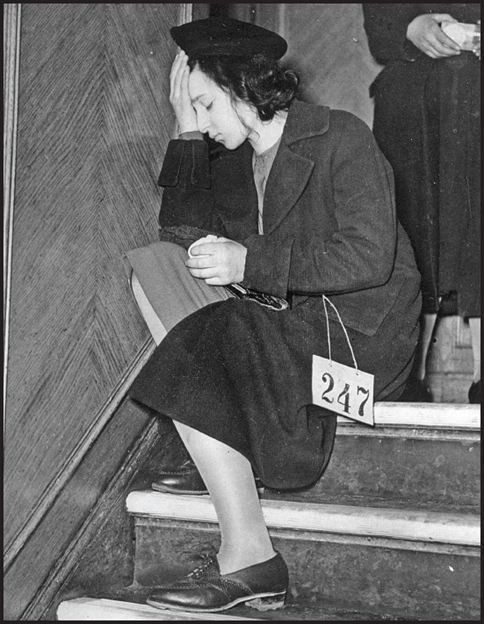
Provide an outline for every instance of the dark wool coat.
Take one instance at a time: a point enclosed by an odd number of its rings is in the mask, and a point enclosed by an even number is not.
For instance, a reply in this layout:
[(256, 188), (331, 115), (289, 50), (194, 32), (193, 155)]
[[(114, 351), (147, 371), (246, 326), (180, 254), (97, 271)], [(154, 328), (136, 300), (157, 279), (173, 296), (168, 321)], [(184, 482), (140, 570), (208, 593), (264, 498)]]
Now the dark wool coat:
[[(347, 329), (360, 368), (375, 374), (375, 398), (395, 400), (402, 390), (411, 365), (417, 339), (420, 308), (419, 275), (408, 238), (395, 218), (391, 170), (366, 124), (349, 113), (295, 102), (291, 107), (276, 157), (267, 182), (263, 211), (264, 235), (257, 234), (257, 196), (252, 173), (252, 148), (248, 142), (232, 152), (201, 140), (170, 142), (160, 178), (164, 191), (160, 220), (161, 227), (189, 224), (237, 240), (248, 248), (243, 285), (290, 300), (290, 310), (272, 311), (253, 302), (234, 299), (209, 305), (179, 322), (159, 345), (130, 390), (131, 396), (165, 415), (195, 427), (233, 447), (248, 457), (267, 486), (296, 487), (309, 484), (319, 475), (321, 438), (318, 422), (310, 418), (312, 353), (328, 358), (327, 327), (321, 294), (325, 293), (336, 306)], [(333, 358), (352, 367), (353, 363), (344, 334), (332, 311), (328, 311)]]
[(433, 60), (406, 39), (407, 26), (418, 15), (428, 13), (447, 13), (463, 23), (476, 23), (480, 16), (480, 4), (363, 4), (364, 22), (371, 52), (377, 61), (385, 66), (372, 85), (370, 93), (375, 97), (374, 133), (380, 147), (392, 166), (395, 176), (397, 213), (413, 244), (422, 278), (424, 312), (436, 312), (439, 308), (438, 298), (452, 293), (457, 295), (457, 308), (447, 310), (465, 316), (480, 316), (480, 60), (471, 52), (463, 52), (458, 56)]

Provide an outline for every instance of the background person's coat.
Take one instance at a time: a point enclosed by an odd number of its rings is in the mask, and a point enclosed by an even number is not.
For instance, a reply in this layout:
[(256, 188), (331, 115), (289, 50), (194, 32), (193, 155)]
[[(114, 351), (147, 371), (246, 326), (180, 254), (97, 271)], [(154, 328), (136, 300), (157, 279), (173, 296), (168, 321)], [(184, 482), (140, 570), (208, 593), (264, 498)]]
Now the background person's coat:
[[(252, 170), (252, 147), (247, 143), (232, 152), (216, 145), (212, 151), (204, 140), (170, 142), (159, 182), (165, 187), (160, 218), (161, 227), (189, 224), (239, 241), (248, 248), (243, 285), (289, 299), (292, 309), (276, 313), (255, 303), (234, 299), (210, 305), (182, 320), (159, 345), (130, 390), (131, 396), (165, 415), (195, 427), (233, 447), (248, 457), (265, 484), (275, 487), (298, 487), (312, 482), (320, 469), (318, 426), (305, 409), (311, 402), (311, 354), (328, 357), (327, 327), (321, 294), (327, 294), (336, 306), (347, 329), (360, 368), (375, 374), (375, 398), (396, 399), (402, 390), (411, 365), (417, 339), (420, 308), (419, 277), (408, 238), (396, 221), (392, 190), (392, 173), (366, 124), (348, 113), (296, 102), (292, 106), (266, 187), (263, 218), (264, 236), (257, 233), (257, 199)], [(342, 330), (328, 305), (333, 359), (353, 367), (351, 355)]]
[(371, 52), (377, 61), (385, 66), (372, 85), (371, 94), (376, 99), (373, 129), (377, 142), (394, 169), (397, 215), (410, 237), (422, 277), (423, 308), (426, 313), (436, 312), (439, 308), (439, 297), (454, 293), (458, 296), (455, 310), (446, 305), (447, 311), (465, 316), (480, 316), (480, 60), (471, 52), (463, 52), (458, 56), (434, 59), (423, 53), (406, 38), (407, 25), (418, 15), (433, 13), (447, 13), (461, 22), (476, 23), (480, 16), (480, 4), (363, 4), (364, 23)]

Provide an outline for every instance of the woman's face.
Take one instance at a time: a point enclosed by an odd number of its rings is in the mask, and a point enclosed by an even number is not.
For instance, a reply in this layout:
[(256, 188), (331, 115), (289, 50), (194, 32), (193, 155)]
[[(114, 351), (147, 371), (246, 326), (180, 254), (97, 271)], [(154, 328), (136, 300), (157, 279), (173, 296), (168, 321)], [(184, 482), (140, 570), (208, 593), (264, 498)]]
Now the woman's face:
[(201, 133), (208, 133), (211, 138), (223, 144), (227, 149), (232, 150), (237, 148), (248, 138), (250, 131), (241, 121), (242, 118), (246, 124), (250, 124), (250, 119), (254, 114), (249, 106), (241, 101), (237, 106), (237, 113), (235, 110), (229, 95), (216, 84), (196, 66), (190, 73), (188, 87), (191, 101), (196, 113), (198, 127)]

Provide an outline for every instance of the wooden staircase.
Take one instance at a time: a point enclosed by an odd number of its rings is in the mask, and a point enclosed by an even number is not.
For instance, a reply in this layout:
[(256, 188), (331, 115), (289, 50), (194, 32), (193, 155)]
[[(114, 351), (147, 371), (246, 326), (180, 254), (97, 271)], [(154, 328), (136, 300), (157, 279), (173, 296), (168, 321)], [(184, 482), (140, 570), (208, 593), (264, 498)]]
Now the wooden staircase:
[(480, 406), (381, 403), (375, 406), (375, 429), (340, 419), (333, 458), (324, 476), (315, 486), (304, 491), (284, 493), (266, 489), (260, 501), (275, 546), (288, 563), (291, 582), (288, 600), (284, 610), (261, 613), (243, 605), (221, 614), (193, 614), (159, 610), (144, 604), (151, 588), (162, 581), (185, 575), (195, 566), (201, 553), (216, 552), (220, 540), (216, 518), (209, 496), (177, 496), (148, 490), (131, 492), (126, 499), (126, 511), (132, 517), (136, 551), (132, 585), (119, 591), (63, 601), (57, 609), (57, 620), (212, 620), (323, 620), (340, 621), (363, 620), (480, 620)]

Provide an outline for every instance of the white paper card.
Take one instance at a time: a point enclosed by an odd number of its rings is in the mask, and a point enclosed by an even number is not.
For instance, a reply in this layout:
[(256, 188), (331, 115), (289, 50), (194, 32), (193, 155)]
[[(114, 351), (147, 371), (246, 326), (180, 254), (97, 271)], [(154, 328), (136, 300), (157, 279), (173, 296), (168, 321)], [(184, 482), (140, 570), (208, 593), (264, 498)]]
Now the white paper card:
[(328, 409), (341, 415), (359, 422), (374, 426), (373, 399), (374, 375), (313, 354), (312, 379), (312, 392), (314, 404)]

